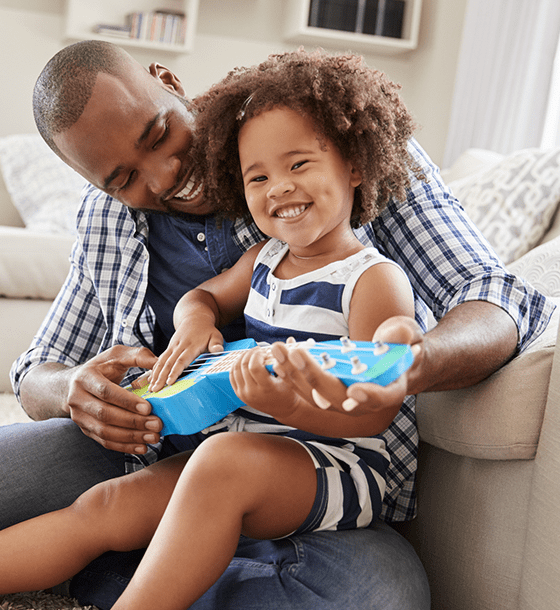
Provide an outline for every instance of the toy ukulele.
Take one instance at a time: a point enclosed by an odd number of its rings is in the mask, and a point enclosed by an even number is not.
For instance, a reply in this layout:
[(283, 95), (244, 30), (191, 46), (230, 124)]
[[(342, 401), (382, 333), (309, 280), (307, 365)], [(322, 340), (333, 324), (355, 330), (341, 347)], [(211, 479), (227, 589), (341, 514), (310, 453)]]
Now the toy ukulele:
[[(153, 413), (163, 421), (162, 436), (173, 434), (194, 434), (217, 422), (244, 404), (236, 395), (229, 382), (229, 370), (243, 352), (258, 345), (251, 338), (224, 344), (224, 352), (203, 354), (196, 358), (175, 383), (154, 393), (148, 390), (149, 382), (137, 389), (127, 388), (151, 403)], [(385, 386), (395, 380), (411, 366), (413, 358), (409, 345), (363, 342), (351, 342), (347, 337), (337, 341), (316, 342), (312, 340), (302, 343), (288, 345), (304, 345), (311, 355), (321, 363), (322, 368), (333, 374), (347, 386), (357, 382), (370, 382)], [(273, 359), (267, 367), (271, 373)]]

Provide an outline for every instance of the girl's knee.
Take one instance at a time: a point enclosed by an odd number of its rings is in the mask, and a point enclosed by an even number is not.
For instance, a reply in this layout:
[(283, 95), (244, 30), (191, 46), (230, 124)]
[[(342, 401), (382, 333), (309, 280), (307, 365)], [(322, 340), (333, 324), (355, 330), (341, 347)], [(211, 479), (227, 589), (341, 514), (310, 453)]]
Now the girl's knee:
[(91, 518), (97, 515), (107, 516), (109, 512), (117, 507), (121, 493), (121, 485), (118, 484), (119, 479), (113, 479), (97, 484), (79, 496), (68, 509), (82, 514), (84, 518)]

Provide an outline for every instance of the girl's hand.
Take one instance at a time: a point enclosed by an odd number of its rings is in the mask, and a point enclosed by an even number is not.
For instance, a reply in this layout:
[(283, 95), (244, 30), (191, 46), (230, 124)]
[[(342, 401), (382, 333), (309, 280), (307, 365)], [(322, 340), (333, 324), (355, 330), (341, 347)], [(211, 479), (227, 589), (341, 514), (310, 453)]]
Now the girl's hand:
[(174, 383), (188, 365), (198, 356), (206, 351), (214, 353), (223, 351), (223, 337), (219, 330), (213, 326), (199, 324), (193, 325), (187, 321), (179, 326), (170, 341), (167, 349), (161, 354), (152, 370), (150, 386), (150, 391), (154, 392)]
[(267, 370), (266, 365), (270, 353), (269, 348), (262, 348), (258, 347), (247, 351), (235, 363), (230, 372), (230, 382), (236, 394), (244, 403), (269, 415), (280, 421), (284, 421), (293, 413), (301, 399), (290, 383), (286, 383), (281, 377), (276, 377)]

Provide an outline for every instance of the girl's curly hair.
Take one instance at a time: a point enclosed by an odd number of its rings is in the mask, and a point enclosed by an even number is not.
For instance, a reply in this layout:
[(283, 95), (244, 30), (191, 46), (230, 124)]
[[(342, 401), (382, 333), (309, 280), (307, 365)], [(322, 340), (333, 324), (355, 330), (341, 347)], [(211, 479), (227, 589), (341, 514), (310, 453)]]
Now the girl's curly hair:
[(351, 161), (362, 173), (362, 184), (356, 188), (352, 220), (353, 227), (365, 223), (376, 217), (392, 197), (399, 201), (405, 200), (411, 171), (422, 179), (420, 169), (414, 165), (406, 147), (414, 129), (413, 120), (397, 92), (400, 87), (392, 82), (381, 72), (368, 68), (359, 55), (332, 55), (320, 50), (310, 53), (300, 50), (272, 55), (261, 64), (247, 68), (236, 68), (205, 94), (193, 101), (198, 113), (195, 142), (192, 149), (193, 159), (205, 181), (205, 194), (216, 203), (216, 211), (233, 219), (249, 214), (245, 200), (238, 153), (238, 134), (242, 125), (254, 116), (278, 106), (284, 106), (310, 117), (318, 135), (333, 143), (344, 158)]

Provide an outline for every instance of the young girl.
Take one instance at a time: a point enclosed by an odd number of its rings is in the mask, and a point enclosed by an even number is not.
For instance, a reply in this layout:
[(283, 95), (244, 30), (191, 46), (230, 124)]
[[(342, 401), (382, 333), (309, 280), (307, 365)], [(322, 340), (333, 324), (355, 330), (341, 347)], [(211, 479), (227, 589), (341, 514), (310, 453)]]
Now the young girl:
[[(175, 379), (182, 367), (203, 351), (217, 349), (224, 342), (218, 328), (245, 312), (248, 336), (266, 342), (298, 338), (370, 340), (377, 326), (391, 315), (414, 315), (411, 286), (400, 268), (357, 240), (350, 225), (371, 220), (391, 197), (404, 198), (410, 163), (405, 144), (411, 133), (411, 120), (391, 84), (383, 76), (364, 67), (358, 58), (298, 52), (273, 57), (261, 67), (235, 72), (198, 101), (200, 124), (198, 149), (208, 179), (207, 192), (227, 214), (236, 217), (249, 212), (263, 233), (273, 237), (248, 251), (234, 267), (183, 296), (174, 315), (176, 334), (154, 369), (152, 385), (155, 389)], [(71, 507), (25, 522), (0, 532), (0, 593), (39, 589), (64, 581), (105, 551), (148, 547), (140, 566), (114, 608), (178, 609), (190, 607), (219, 577), (232, 559), (241, 534), (255, 538), (279, 538), (298, 532), (365, 527), (380, 515), (385, 488), (385, 472), (390, 459), (381, 436), (399, 410), (363, 416), (347, 412), (340, 403), (330, 405), (298, 393), (298, 355), (286, 358), (285, 347), (274, 345), (276, 378), (265, 369), (263, 349), (250, 350), (235, 365), (230, 375), (233, 388), (247, 405), (192, 439), (193, 451), (172, 456), (131, 475), (99, 485), (82, 495)]]

